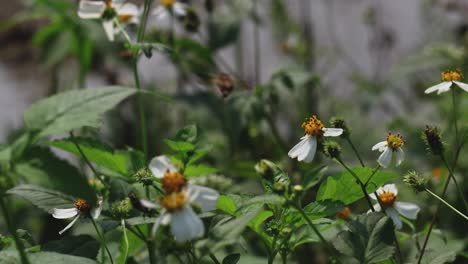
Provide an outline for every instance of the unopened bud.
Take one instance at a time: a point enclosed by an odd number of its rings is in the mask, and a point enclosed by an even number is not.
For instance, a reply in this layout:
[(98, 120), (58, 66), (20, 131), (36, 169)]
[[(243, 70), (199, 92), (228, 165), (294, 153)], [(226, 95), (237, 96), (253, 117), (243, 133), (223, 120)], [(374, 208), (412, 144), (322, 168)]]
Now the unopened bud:
[(339, 128), (343, 129), (343, 133), (339, 136), (346, 138), (351, 134), (350, 130), (346, 123), (344, 119), (340, 117), (332, 117), (330, 120), (330, 127), (333, 128)]
[(154, 178), (151, 173), (147, 168), (143, 168), (139, 170), (134, 174), (134, 177), (136, 181), (141, 183), (144, 185), (152, 185)]
[(435, 155), (439, 155), (443, 154), (444, 148), (440, 133), (437, 127), (426, 126), (426, 128), (423, 133), (423, 139), (428, 149), (431, 153)]
[(331, 158), (339, 158), (339, 157), (341, 153), (341, 147), (338, 142), (332, 141), (328, 141), (323, 144), (323, 148), (325, 155), (326, 155)]
[(303, 192), (304, 190), (302, 185), (295, 185), (293, 188), (293, 190), (294, 192), (299, 194)]
[(255, 168), (256, 172), (262, 176), (262, 178), (269, 180), (272, 180), (274, 175), (274, 171), (273, 169), (275, 166), (276, 165), (272, 162), (268, 160), (263, 159), (255, 165)]
[(125, 218), (129, 216), (130, 211), (132, 208), (132, 204), (130, 198), (125, 198), (125, 199), (120, 201), (114, 202), (111, 206), (111, 213), (116, 217), (121, 218)]
[(426, 188), (426, 184), (427, 180), (416, 172), (417, 171), (409, 171), (408, 174), (403, 177), (403, 181), (413, 188), (416, 193), (424, 191)]
[(274, 183), (273, 187), (273, 191), (278, 194), (282, 194), (286, 191), (286, 187), (284, 183), (282, 182), (278, 182)]

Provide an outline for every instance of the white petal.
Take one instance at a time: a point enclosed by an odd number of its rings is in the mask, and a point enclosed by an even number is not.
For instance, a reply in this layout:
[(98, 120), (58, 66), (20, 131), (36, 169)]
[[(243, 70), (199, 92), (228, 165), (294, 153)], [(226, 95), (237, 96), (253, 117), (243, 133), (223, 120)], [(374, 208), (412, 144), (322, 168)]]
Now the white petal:
[(420, 211), (420, 207), (417, 205), (412, 203), (402, 202), (395, 202), (395, 208), (399, 213), (407, 218), (412, 219), (416, 219), (417, 217), (418, 212)]
[(288, 152), (288, 156), (293, 159), (298, 157), (301, 152), (302, 149), (307, 142), (307, 141), (310, 137), (311, 136), (307, 135), (303, 137), (302, 137), (300, 142), (297, 144)]
[(402, 223), (397, 211), (394, 208), (390, 207), (385, 209), (386, 214), (391, 218), (394, 224), (397, 229), (401, 229), (402, 227)]
[(388, 145), (387, 141), (382, 141), (376, 144), (372, 147), (372, 151), (374, 151), (378, 149), (382, 152), (381, 149), (385, 148), (386, 146), (387, 148), (387, 143)]
[[(137, 18), (139, 15), (140, 11), (138, 7), (134, 4), (130, 3), (126, 3), (123, 5), (118, 9), (117, 10), (117, 14), (120, 16), (129, 16), (133, 18)], [(138, 21), (138, 19), (136, 20), (132, 19), (129, 21)]]
[(97, 219), (100, 215), (102, 211), (102, 200), (99, 201), (97, 206), (91, 210), (91, 216), (93, 219)]
[(162, 210), (159, 217), (156, 220), (152, 228), (151, 233), (151, 235), (152, 239), (155, 235), (160, 225), (167, 225), (169, 222), (171, 218), (171, 214), (166, 211), (167, 210)]
[(396, 197), (398, 194), (398, 190), (395, 184), (388, 184), (384, 185), (381, 189), (381, 194), (383, 191), (393, 193)]
[(187, 11), (187, 7), (186, 5), (182, 3), (176, 2), (175, 4), (174, 2), (172, 9), (175, 16), (177, 16), (182, 17), (186, 15)]
[(331, 137), (335, 137), (339, 136), (343, 133), (343, 129), (339, 128), (324, 128), (322, 129), (324, 132), (324, 136)]
[(158, 7), (154, 9), (152, 13), (157, 19), (161, 19), (165, 18), (168, 14), (168, 13), (167, 9), (163, 6), (158, 6)]
[(114, 27), (114, 21), (112, 20), (104, 20), (102, 23), (104, 30), (110, 42), (114, 41), (114, 33), (115, 35)]
[(53, 208), (50, 213), (52, 214), (54, 218), (61, 219), (71, 218), (75, 216), (79, 213), (79, 210), (77, 208), (59, 209)]
[(451, 85), (452, 85), (452, 82), (443, 82), (428, 88), (428, 89), (425, 90), (425, 93), (428, 94), (433, 92), (438, 91), (438, 94), (445, 92), (449, 90)]
[(387, 147), (381, 155), (380, 155), (378, 159), (378, 163), (383, 167), (386, 168), (391, 164), (393, 152), (390, 148)]
[(399, 166), (403, 161), (405, 157), (405, 155), (404, 151), (400, 148), (398, 148), (396, 152), (396, 166)]
[(193, 210), (191, 207), (184, 207), (184, 208), (173, 213), (172, 214), (171, 226), (171, 230), (175, 238), (178, 242), (182, 242), (202, 237), (204, 233), (204, 227), (203, 223), (199, 217)]
[(189, 185), (188, 188), (189, 198), (191, 203), (195, 203), (201, 207), (202, 211), (208, 211), (215, 210), (217, 205), (217, 201), (219, 197), (219, 193), (217, 191), (210, 188), (205, 187), (196, 185)]
[[(378, 204), (374, 204), (373, 207), (376, 212), (380, 212), (381, 210), (380, 204), (376, 203)], [(366, 212), (369, 213), (374, 212), (370, 209)]]
[(303, 157), (299, 156), (298, 159), (300, 162), (301, 160), (307, 163), (309, 163), (313, 160), (316, 153), (317, 145), (317, 140), (315, 137), (311, 137), (308, 141), (309, 147), (309, 149), (306, 156), (302, 158)]
[(376, 200), (377, 200), (377, 198), (375, 194), (374, 193), (370, 193), (369, 196), (371, 199)]
[(78, 214), (65, 228), (60, 231), (59, 232), (60, 236), (62, 234), (74, 225), (74, 224), (78, 219), (80, 216), (80, 214)]
[(163, 156), (158, 156), (152, 159), (149, 165), (149, 167), (154, 176), (158, 178), (162, 178), (168, 170), (174, 172), (178, 170), (176, 168), (166, 156), (162, 155)]
[(156, 204), (150, 201), (142, 199), (140, 199), (140, 204), (144, 207), (145, 207), (149, 209), (156, 209), (160, 208), (159, 205)]
[(456, 81), (453, 81), (456, 85), (465, 91), (468, 92), (468, 84)]
[(101, 18), (102, 12), (104, 11), (105, 7), (105, 6), (104, 2), (100, 1), (91, 1), (81, 0), (79, 4), (78, 16), (83, 19), (97, 19)]

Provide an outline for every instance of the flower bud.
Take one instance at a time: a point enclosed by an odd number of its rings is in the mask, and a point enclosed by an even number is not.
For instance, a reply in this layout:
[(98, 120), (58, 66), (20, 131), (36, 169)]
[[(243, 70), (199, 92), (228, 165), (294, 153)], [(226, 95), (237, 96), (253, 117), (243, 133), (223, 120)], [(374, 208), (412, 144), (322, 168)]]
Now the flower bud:
[(406, 175), (404, 176), (403, 181), (413, 188), (416, 193), (424, 191), (426, 187), (426, 184), (427, 180), (416, 172), (417, 171), (411, 171)]
[(426, 128), (423, 133), (423, 139), (428, 149), (432, 154), (436, 155), (440, 155), (442, 154), (444, 150), (444, 146), (441, 137), (440, 133), (437, 127), (426, 126)]
[(331, 158), (339, 158), (339, 157), (341, 153), (341, 147), (338, 142), (332, 141), (327, 141), (323, 144), (323, 148), (324, 154)]
[(143, 168), (139, 170), (134, 174), (134, 177), (136, 181), (141, 183), (146, 186), (151, 185), (152, 185), (154, 178), (151, 173), (147, 168)]
[(274, 183), (273, 187), (273, 191), (277, 194), (281, 195), (282, 194), (286, 191), (286, 185), (282, 182), (278, 182)]
[(301, 194), (304, 190), (302, 185), (296, 185), (293, 187), (293, 191), (298, 194)]
[(188, 9), (185, 17), (184, 18), (183, 24), (186, 31), (187, 30), (189, 32), (196, 33), (198, 30), (200, 24), (200, 20), (198, 14), (192, 9)]
[(110, 209), (112, 214), (113, 215), (118, 218), (125, 218), (129, 216), (130, 211), (132, 208), (132, 204), (130, 198), (129, 199), (128, 197), (123, 200), (115, 202), (112, 204)]
[(88, 181), (91, 188), (92, 188), (98, 193), (102, 193), (105, 189), (106, 187), (104, 185), (100, 180), (96, 178), (93, 178)]
[(225, 98), (231, 94), (231, 93), (234, 89), (234, 82), (233, 78), (229, 75), (224, 73), (222, 73), (217, 76), (216, 77), (213, 81), (216, 86), (219, 90), (224, 98)]
[(339, 128), (343, 129), (343, 134), (342, 132), (341, 137), (347, 138), (350, 134), (351, 133), (349, 128), (346, 123), (344, 119), (340, 117), (332, 117), (330, 120), (330, 127), (333, 128)]
[(269, 180), (272, 180), (274, 175), (274, 170), (275, 164), (269, 160), (263, 159), (255, 165), (255, 168), (256, 172), (262, 176), (262, 178)]

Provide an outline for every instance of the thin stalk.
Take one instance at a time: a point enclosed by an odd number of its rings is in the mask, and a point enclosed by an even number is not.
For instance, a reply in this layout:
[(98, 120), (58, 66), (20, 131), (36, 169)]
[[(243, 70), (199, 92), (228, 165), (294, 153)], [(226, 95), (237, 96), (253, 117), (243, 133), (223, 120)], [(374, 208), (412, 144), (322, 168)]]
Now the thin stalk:
[(133, 68), (135, 84), (136, 87), (139, 92), (137, 98), (138, 110), (139, 114), (140, 128), (141, 146), (145, 155), (145, 158), (149, 157), (148, 156), (147, 132), (146, 119), (146, 118), (144, 110), (144, 103), (143, 98), (144, 94), (141, 92), (142, 88), (140, 84), (139, 72), (138, 71), (137, 59), (136, 58), (133, 64)]
[(145, 0), (143, 10), (142, 16), (141, 18), (141, 22), (137, 32), (137, 42), (141, 42), (144, 38), (145, 30), (148, 18), (149, 13), (153, 0)]
[(9, 212), (7, 207), (2, 197), (1, 196), (0, 201), (0, 205), (5, 221), (7, 228), (13, 237), (17, 249), (19, 253), (20, 259), (22, 264), (28, 264), (30, 263), (28, 259), (26, 254), (24, 245), (21, 240), (18, 236), (9, 216)]
[(457, 113), (456, 96), (456, 88), (454, 87), (452, 87), (452, 109), (453, 119), (455, 131), (455, 145), (458, 145), (458, 130)]
[(209, 256), (212, 261), (216, 264), (221, 264), (221, 262), (219, 262), (219, 261), (214, 254), (210, 253)]
[(348, 143), (351, 147), (357, 157), (358, 158), (361, 165), (361, 166), (365, 167), (365, 165), (362, 158), (361, 157), (359, 153), (352, 142), (349, 136), (345, 138)]
[(339, 158), (336, 158), (337, 161), (354, 177), (356, 181), (359, 185), (365, 197), (370, 209), (374, 212), (375, 212), (375, 210), (368, 194), (365, 186), (356, 174)]
[(111, 263), (113, 264), (114, 262), (111, 254), (106, 244), (105, 239), (101, 232), (100, 233), (99, 229), (96, 224), (93, 218), (91, 216), (90, 218), (92, 223), (102, 244), (106, 251), (109, 257)]
[(367, 180), (364, 185), (364, 186), (368, 187), (367, 186), (375, 174), (380, 170), (381, 166), (379, 164), (373, 171), (370, 176)]
[(468, 216), (465, 215), (459, 211), (454, 207), (447, 202), (443, 199), (428, 189), (426, 187), (425, 190), (427, 192), (436, 198), (441, 202), (447, 206), (455, 212), (461, 216), (466, 220), (468, 220)]
[(448, 170), (449, 172), (449, 178), (450, 176), (453, 180), (457, 189), (458, 193), (464, 203), (465, 209), (468, 213), (468, 204), (465, 198), (465, 196), (463, 191), (457, 181), (454, 174), (452, 169), (451, 169), (446, 160), (444, 155), (442, 153), (441, 158), (441, 159)]
[[(261, 67), (260, 46), (260, 32), (258, 23), (254, 21), (254, 39), (253, 37), (254, 43), (254, 72), (255, 76), (254, 77), (254, 81), (255, 85), (258, 85), (261, 81), (261, 71), (260, 73)], [(254, 11), (257, 16), (258, 16), (258, 0), (254, 0)]]
[(155, 244), (154, 240), (151, 239), (146, 242), (147, 247), (149, 256), (149, 260), (150, 264), (152, 264), (157, 263), (155, 251)]

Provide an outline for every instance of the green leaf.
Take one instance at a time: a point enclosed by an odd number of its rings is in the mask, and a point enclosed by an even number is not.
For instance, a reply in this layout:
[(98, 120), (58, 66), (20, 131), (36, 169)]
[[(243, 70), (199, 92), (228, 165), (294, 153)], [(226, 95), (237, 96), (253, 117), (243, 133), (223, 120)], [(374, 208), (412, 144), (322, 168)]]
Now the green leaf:
[(102, 115), (123, 100), (136, 92), (136, 90), (122, 87), (109, 87), (105, 88), (80, 90), (74, 90), (58, 94), (41, 100), (35, 103), (26, 111), (24, 116), (26, 127), (30, 129), (38, 132), (38, 137), (40, 137), (68, 132), (74, 129), (86, 126), (96, 128), (100, 126)]
[(28, 185), (20, 185), (7, 191), (8, 194), (12, 194), (17, 195), (29, 201), (34, 205), (47, 212), (54, 208), (69, 208), (73, 206), (73, 203), (76, 199), (70, 196), (68, 196), (62, 193), (46, 189), (38, 186)]
[[(97, 262), (88, 258), (79, 257), (51, 252), (40, 252), (36, 253), (28, 254), (28, 258), (31, 264), (45, 264), (43, 263), (52, 264), (97, 264)], [(10, 250), (0, 251), (0, 260), (2, 260), (2, 263), (15, 264), (19, 264), (21, 263), (19, 259), (17, 251)]]
[(58, 240), (52, 241), (45, 244), (41, 246), (41, 251), (46, 251), (77, 256), (95, 259), (98, 253), (100, 246), (100, 242), (95, 239), (89, 235), (79, 235), (77, 236), (65, 236)]
[(192, 177), (210, 174), (217, 172), (217, 169), (206, 165), (191, 165), (187, 166), (184, 172), (184, 175), (187, 177)]
[(231, 215), (235, 215), (236, 211), (237, 211), (237, 207), (233, 199), (227, 196), (223, 195), (222, 195), (218, 198), (217, 203), (217, 208)]
[[(344, 222), (342, 220), (336, 221), (324, 218), (320, 218), (322, 219), (311, 220), (315, 226), (319, 231), (324, 238), (328, 241), (336, 237), (338, 232), (342, 231), (342, 227), (339, 226)], [(293, 249), (303, 244), (317, 242), (321, 242), (321, 240), (312, 229), (309, 225), (303, 225), (296, 229), (293, 234), (290, 240)]]
[(238, 253), (235, 253), (231, 254), (227, 256), (222, 260), (222, 264), (235, 264), (239, 262), (240, 258), (241, 255)]
[[(115, 153), (113, 149), (96, 139), (90, 138), (77, 137), (74, 140), (79, 146), (82, 151), (87, 158), (98, 165), (105, 167), (111, 170), (119, 173), (123, 175), (127, 175), (129, 166), (128, 157), (125, 152), (119, 152)], [(74, 143), (71, 139), (63, 139), (54, 141), (48, 143), (49, 145), (72, 153), (78, 156), (81, 155), (78, 149)]]
[(195, 149), (195, 146), (192, 144), (187, 142), (181, 141), (175, 141), (167, 139), (165, 139), (164, 142), (173, 150), (179, 153), (186, 153)]
[(116, 260), (116, 263), (119, 264), (125, 264), (127, 260), (129, 249), (129, 243), (125, 226), (125, 222), (123, 218), (121, 221), (122, 233), (123, 231), (123, 233), (119, 249), (120, 254), (118, 256)]
[(177, 132), (175, 139), (176, 141), (180, 141), (192, 143), (196, 143), (195, 142), (198, 136), (198, 129), (196, 125), (188, 125)]
[(137, 217), (133, 217), (125, 220), (128, 225), (133, 226), (145, 224), (152, 224), (156, 222), (157, 218), (151, 217), (147, 217), (139, 216)]
[[(359, 185), (348, 171), (343, 171), (341, 173), (328, 177), (320, 186), (317, 196), (317, 200), (326, 200), (324, 199), (338, 200), (343, 202), (347, 205), (356, 201), (364, 197), (364, 195)], [(378, 171), (369, 183), (366, 189), (368, 193), (372, 193), (379, 187), (398, 176), (398, 173)], [(352, 171), (359, 177), (361, 181), (365, 183), (372, 173), (373, 169), (359, 166), (352, 168)]]
[[(309, 204), (303, 209), (308, 218), (312, 220), (323, 218), (328, 216), (333, 215), (343, 210), (344, 204), (340, 201), (325, 200), (321, 201), (316, 201)], [(306, 222), (303, 218), (301, 214), (295, 209), (290, 209), (285, 213), (285, 217), (284, 222), (293, 225), (298, 226), (306, 224)]]
[(376, 263), (388, 259), (393, 255), (394, 249), (393, 243), (394, 239), (393, 225), (390, 218), (381, 213), (370, 213), (368, 214), (359, 215), (356, 220), (350, 220), (347, 224), (350, 230), (340, 232), (334, 241), (334, 245), (339, 251), (345, 255), (350, 256), (356, 259), (361, 263)]

